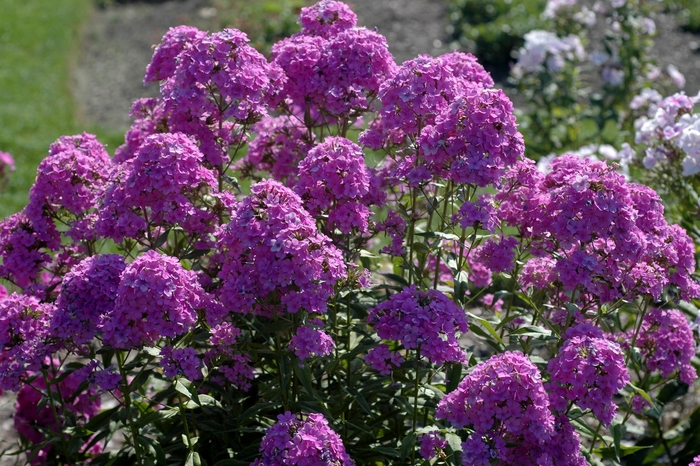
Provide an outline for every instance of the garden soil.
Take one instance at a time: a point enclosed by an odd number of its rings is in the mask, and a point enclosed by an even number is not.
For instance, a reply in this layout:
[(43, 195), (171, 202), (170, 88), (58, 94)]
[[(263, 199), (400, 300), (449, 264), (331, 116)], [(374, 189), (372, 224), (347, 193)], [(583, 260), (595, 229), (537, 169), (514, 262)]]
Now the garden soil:
[[(120, 132), (125, 131), (131, 123), (128, 115), (132, 101), (140, 97), (157, 95), (157, 86), (143, 87), (142, 82), (145, 69), (152, 55), (152, 49), (169, 27), (186, 24), (213, 31), (222, 27), (217, 20), (217, 12), (207, 0), (133, 1), (126, 3), (112, 2), (110, 7), (95, 10), (83, 33), (83, 46), (73, 74), (73, 90), (83, 121)], [(446, 3), (434, 0), (347, 0), (358, 16), (359, 25), (376, 29), (387, 37), (390, 48), (399, 64), (422, 53), (437, 55), (451, 51), (449, 37), (446, 32), (448, 12)], [(653, 52), (662, 65), (674, 63), (687, 78), (686, 93), (695, 95), (700, 88), (700, 37), (680, 31), (671, 15), (662, 15), (655, 18), (659, 32)], [(0, 396), (0, 452), (13, 443), (15, 436), (12, 426), (13, 396)], [(0, 466), (15, 464), (13, 457), (2, 456)], [(21, 456), (16, 464), (25, 463)], [(496, 83), (503, 87), (505, 82)]]

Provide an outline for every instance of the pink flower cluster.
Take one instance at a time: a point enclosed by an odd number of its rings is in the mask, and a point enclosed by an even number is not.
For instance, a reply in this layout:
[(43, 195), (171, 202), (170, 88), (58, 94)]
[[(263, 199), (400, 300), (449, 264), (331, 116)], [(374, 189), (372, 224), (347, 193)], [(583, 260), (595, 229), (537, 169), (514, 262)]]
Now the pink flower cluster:
[(580, 289), (590, 299), (607, 302), (641, 293), (658, 299), (665, 285), (675, 285), (683, 299), (700, 296), (700, 286), (690, 277), (695, 268), (693, 244), (685, 231), (676, 225), (668, 225), (663, 215), (663, 207), (657, 194), (649, 188), (628, 182), (605, 163), (566, 154), (550, 162), (551, 171), (546, 175), (541, 174), (530, 161), (522, 160), (509, 171), (506, 181), (495, 198), (499, 205), (498, 216), (508, 224), (517, 228), (524, 239), (532, 243), (531, 249), (536, 256), (552, 256), (556, 262), (551, 272), (554, 283), (566, 290)]
[(235, 346), (241, 334), (241, 330), (229, 322), (224, 322), (214, 326), (211, 330), (210, 344), (214, 347), (206, 353), (204, 359), (207, 367), (212, 368), (216, 367), (218, 374), (210, 376), (210, 380), (224, 384), (229, 383), (243, 391), (247, 391), (252, 387), (251, 382), (254, 378), (253, 368), (251, 365), (251, 360), (249, 356), (245, 354), (237, 354)]
[(49, 354), (50, 350), (47, 340), (50, 329), (50, 323), (56, 307), (52, 304), (39, 302), (37, 298), (14, 293), (0, 300), (0, 390), (8, 390), (17, 391), (20, 387), (20, 381), (25, 379), (28, 373), (39, 371), (45, 358)]
[(399, 367), (404, 362), (404, 358), (402, 354), (396, 351), (391, 351), (388, 345), (381, 343), (368, 351), (364, 358), (365, 362), (371, 367), (382, 375), (389, 375), (394, 367)]
[(313, 356), (316, 357), (321, 357), (330, 355), (335, 347), (332, 337), (317, 327), (323, 327), (323, 322), (319, 319), (309, 319), (306, 325), (300, 326), (290, 340), (289, 347), (301, 361), (308, 359)]
[(378, 181), (374, 181), (374, 174), (370, 172), (365, 163), (362, 149), (351, 141), (342, 137), (327, 137), (324, 142), (315, 146), (299, 164), (299, 180), (295, 190), (304, 202), (305, 208), (315, 217), (328, 215), (327, 225), (330, 230), (337, 229), (343, 234), (368, 233), (369, 205), (382, 204), (383, 194), (378, 188)]
[(203, 363), (196, 350), (192, 347), (174, 348), (170, 345), (166, 345), (161, 350), (161, 359), (160, 364), (163, 369), (164, 376), (173, 377), (183, 375), (187, 379), (191, 381), (201, 380), (203, 377), (202, 371)]
[(250, 194), (237, 205), (232, 213), (230, 222), (222, 227), (219, 243), (222, 253), (223, 264), (219, 276), (222, 282), (220, 296), (222, 303), (234, 312), (249, 313), (271, 316), (279, 312), (295, 313), (302, 309), (310, 313), (325, 313), (327, 300), (331, 295), (335, 283), (346, 276), (346, 268), (340, 252), (325, 235), (318, 232), (315, 222), (303, 207), (301, 199), (291, 190), (274, 181), (264, 181), (252, 186)]
[(448, 445), (445, 438), (441, 436), (438, 430), (434, 430), (417, 438), (420, 443), (419, 453), (425, 460), (429, 460), (433, 458)]
[(549, 398), (544, 388), (539, 370), (525, 355), (519, 352), (506, 352), (492, 357), (488, 360), (475, 366), (470, 374), (462, 380), (456, 390), (448, 394), (437, 404), (436, 417), (445, 419), (458, 428), (467, 426), (474, 431), (463, 445), (462, 460), (465, 465), (488, 466), (496, 457), (504, 464), (570, 465), (583, 466), (587, 464), (578, 450), (578, 436), (565, 417), (556, 420), (550, 411)]
[(664, 378), (668, 378), (678, 372), (680, 380), (690, 385), (698, 378), (695, 368), (691, 364), (691, 360), (695, 354), (696, 347), (693, 333), (684, 314), (680, 311), (675, 309), (663, 309), (653, 308), (644, 315), (642, 325), (635, 344), (640, 350), (645, 359), (646, 366), (651, 371), (659, 370)]
[(345, 30), (355, 27), (357, 22), (357, 16), (345, 3), (333, 0), (322, 0), (311, 6), (302, 8), (298, 22), (301, 25), (303, 34), (311, 36), (319, 36), (325, 38), (330, 38)]
[(263, 439), (260, 447), (261, 457), (251, 464), (251, 466), (313, 466), (326, 465), (353, 466), (354, 462), (349, 457), (339, 435), (331, 429), (323, 415), (314, 413), (308, 414), (306, 420), (299, 420), (297, 416), (288, 411), (277, 416), (278, 422), (268, 429)]
[(152, 346), (163, 337), (173, 338), (189, 331), (197, 320), (197, 310), (206, 307), (204, 292), (198, 282), (195, 273), (184, 269), (176, 258), (162, 255), (154, 251), (149, 251), (134, 260), (122, 273), (121, 280), (117, 289), (113, 312), (102, 326), (104, 343), (112, 348), (129, 349), (147, 345)]
[(434, 364), (441, 365), (447, 362), (456, 363), (466, 363), (466, 354), (459, 344), (460, 333), (468, 332), (468, 325), (465, 312), (444, 294), (436, 290), (423, 291), (412, 285), (371, 309), (367, 318), (368, 323), (372, 324), (379, 337), (386, 340), (400, 341), (406, 350), (417, 349)]
[(613, 400), (614, 395), (630, 381), (622, 349), (618, 344), (602, 337), (602, 332), (583, 331), (584, 334), (567, 338), (557, 355), (549, 361), (547, 368), (551, 375), (548, 386), (553, 408), (563, 413), (568, 410), (569, 402), (575, 403), (582, 409), (590, 409), (597, 418), (606, 426), (610, 424), (618, 408)]
[(141, 144), (132, 158), (119, 165), (111, 177), (101, 208), (97, 229), (100, 235), (119, 242), (125, 238), (135, 238), (139, 236), (159, 232), (158, 227), (181, 226), (185, 232), (201, 236), (212, 233), (218, 220), (213, 210), (202, 200), (205, 194), (217, 191), (217, 180), (213, 172), (202, 165), (203, 156), (194, 141), (182, 133), (151, 134)]
[(51, 332), (52, 336), (62, 339), (63, 344), (67, 345), (67, 339), (78, 345), (90, 342), (98, 333), (102, 324), (112, 313), (122, 273), (126, 267), (123, 257), (115, 254), (107, 254), (88, 257), (72, 268), (70, 272), (64, 277), (56, 304), (56, 310), (51, 323)]

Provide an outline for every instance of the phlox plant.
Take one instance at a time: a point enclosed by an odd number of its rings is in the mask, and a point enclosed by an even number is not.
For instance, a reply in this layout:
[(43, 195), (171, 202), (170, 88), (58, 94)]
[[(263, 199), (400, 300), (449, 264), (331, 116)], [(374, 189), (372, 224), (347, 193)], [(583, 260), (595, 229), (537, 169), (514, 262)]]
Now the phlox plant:
[(160, 83), (161, 97), (137, 100), (132, 108), (133, 124), (112, 157), (92, 134), (64, 136), (53, 143), (40, 167), (25, 210), (0, 221), (0, 292), (0, 390), (18, 392), (14, 422), (21, 441), (6, 454), (21, 464), (168, 465), (488, 465), (687, 464), (699, 453), (697, 410), (685, 422), (672, 424), (668, 404), (684, 397), (697, 378), (694, 300), (700, 298), (693, 242), (684, 229), (667, 221), (661, 199), (652, 188), (628, 180), (611, 164), (570, 154), (552, 158), (542, 171), (527, 157), (511, 101), (472, 55), (458, 52), (395, 63), (383, 35), (356, 25), (356, 16), (344, 2), (324, 0), (300, 11), (300, 32), (273, 45), (270, 60), (251, 47), (244, 33), (231, 29), (210, 33), (185, 26), (170, 29), (156, 47), (144, 80)]

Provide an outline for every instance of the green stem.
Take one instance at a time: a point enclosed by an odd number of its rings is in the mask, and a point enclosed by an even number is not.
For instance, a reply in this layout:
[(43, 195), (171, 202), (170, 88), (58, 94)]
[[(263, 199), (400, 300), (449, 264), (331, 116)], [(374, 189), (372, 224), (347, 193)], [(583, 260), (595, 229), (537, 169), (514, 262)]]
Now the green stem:
[[(67, 459), (70, 459), (68, 452), (69, 452), (65, 437), (63, 433), (63, 427), (55, 405), (53, 392), (51, 389), (51, 384), (47, 373), (45, 368), (42, 368), (41, 372), (43, 376), (44, 380), (46, 386), (47, 394), (49, 400), (48, 402), (51, 408), (55, 423), (56, 423), (57, 433), (59, 436), (61, 445), (63, 452)], [(61, 397), (60, 390), (58, 392), (59, 399)]]
[[(191, 439), (191, 435), (189, 429), (188, 421), (185, 412), (185, 407), (182, 398), (182, 394), (176, 390), (178, 401), (179, 410), (183, 421), (183, 425), (185, 434), (187, 438), (187, 446), (190, 453), (192, 456), (194, 453), (194, 444)], [(178, 377), (175, 378), (175, 383), (177, 383)]]
[(123, 384), (122, 396), (126, 410), (129, 428), (133, 442), (134, 452), (135, 450), (136, 461), (138, 465), (144, 465), (143, 458), (140, 446), (137, 439), (138, 433), (138, 428), (137, 428), (132, 414), (131, 399), (131, 392), (124, 366), (125, 359), (124, 352), (118, 350), (117, 355), (117, 361)]

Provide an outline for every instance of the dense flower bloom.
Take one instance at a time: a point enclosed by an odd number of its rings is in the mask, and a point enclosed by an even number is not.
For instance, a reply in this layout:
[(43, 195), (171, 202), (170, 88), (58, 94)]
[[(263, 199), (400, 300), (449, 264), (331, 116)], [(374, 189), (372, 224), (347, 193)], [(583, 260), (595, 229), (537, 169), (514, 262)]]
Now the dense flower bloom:
[(277, 416), (278, 422), (268, 429), (259, 449), (263, 456), (250, 465), (253, 466), (307, 466), (330, 465), (350, 466), (355, 465), (346, 452), (340, 436), (331, 429), (323, 415), (314, 413), (309, 414), (305, 420), (299, 420), (297, 416), (288, 411)]
[(518, 244), (518, 240), (512, 237), (501, 236), (499, 240), (489, 239), (472, 251), (470, 257), (470, 262), (474, 262), (485, 265), (488, 269), (495, 273), (506, 272), (510, 271), (514, 266), (515, 252), (515, 248)]
[(332, 229), (337, 228), (346, 235), (354, 231), (365, 233), (368, 229), (368, 219), (371, 213), (368, 206), (381, 201), (382, 196), (372, 174), (366, 166), (362, 149), (351, 141), (342, 137), (330, 137), (310, 150), (307, 156), (299, 165), (299, 182), (294, 189), (303, 201), (306, 209), (313, 215), (317, 217), (323, 214), (328, 214), (328, 227)]
[(690, 361), (695, 354), (695, 343), (693, 333), (684, 314), (680, 311), (675, 309), (662, 309), (654, 308), (645, 314), (642, 325), (635, 344), (640, 350), (645, 359), (647, 368), (651, 371), (659, 370), (664, 378), (668, 378), (678, 371), (680, 380), (690, 385), (697, 379), (697, 374)]
[[(379, 149), (392, 131), (391, 139), (401, 141), (405, 135), (415, 140), (425, 126), (435, 124), (436, 117), (450, 106), (467, 88), (475, 86), (488, 87), (493, 86), (493, 81), (471, 55), (456, 52), (436, 58), (421, 54), (417, 58), (405, 62), (400, 66), (395, 75), (381, 85), (378, 94), (382, 104), (380, 112), (381, 125), (374, 126), (360, 136), (360, 141), (369, 147)], [(380, 131), (383, 134), (374, 134)]]
[(108, 254), (88, 257), (72, 268), (62, 281), (61, 288), (56, 304), (56, 310), (51, 323), (51, 335), (63, 339), (70, 339), (77, 344), (87, 343), (95, 337), (99, 329), (100, 324), (113, 310), (121, 274), (126, 265), (122, 256), (114, 254)]
[(439, 452), (447, 446), (447, 442), (444, 437), (441, 436), (438, 430), (434, 430), (417, 438), (420, 443), (420, 448), (419, 453), (425, 460), (429, 460), (435, 457), (437, 452)]
[(583, 409), (590, 409), (599, 420), (607, 426), (614, 418), (617, 408), (612, 397), (627, 384), (630, 379), (625, 364), (623, 351), (618, 344), (607, 339), (589, 336), (575, 336), (566, 340), (556, 356), (548, 362), (548, 371), (552, 374), (548, 386), (550, 392), (553, 408), (561, 412), (566, 411), (569, 402), (573, 402)]
[(329, 38), (345, 30), (352, 28), (356, 26), (357, 18), (356, 14), (344, 3), (336, 0), (322, 0), (311, 6), (302, 8), (298, 22), (302, 28), (301, 33), (305, 35), (318, 36)]
[(40, 303), (36, 297), (12, 294), (0, 302), (0, 390), (19, 390), (19, 381), (27, 376), (28, 371), (38, 371), (49, 351), (46, 339), (49, 334), (51, 317), (54, 313), (54, 305), (46, 303)]
[(467, 201), (460, 208), (458, 214), (455, 215), (454, 222), (459, 224), (462, 229), (472, 228), (477, 229), (482, 228), (492, 233), (495, 231), (499, 224), (499, 220), (495, 214), (495, 209), (491, 196), (487, 194), (481, 194), (475, 202)]
[(217, 191), (217, 181), (212, 171), (202, 167), (203, 156), (192, 139), (181, 133), (167, 133), (148, 136), (132, 158), (118, 166), (111, 178), (103, 203), (97, 228), (100, 235), (121, 241), (126, 237), (136, 237), (155, 227), (180, 225), (186, 233), (204, 235), (212, 232), (218, 220), (212, 208), (203, 201), (204, 194)]
[(475, 366), (470, 374), (462, 380), (456, 390), (446, 395), (438, 404), (435, 416), (445, 419), (458, 428), (469, 426), (474, 431), (463, 445), (462, 463), (483, 466), (488, 466), (494, 458), (499, 458), (506, 465), (533, 465), (551, 464), (586, 465), (577, 449), (559, 448), (560, 443), (569, 442), (577, 446), (577, 438), (573, 429), (560, 428), (550, 411), (549, 400), (544, 388), (539, 370), (526, 356), (519, 352), (507, 352), (492, 357), (488, 360)]
[(222, 228), (219, 243), (222, 253), (223, 266), (219, 275), (222, 281), (221, 302), (235, 312), (252, 313), (270, 316), (280, 311), (295, 313), (303, 308), (310, 313), (325, 313), (327, 301), (333, 291), (334, 284), (346, 275), (346, 268), (340, 252), (325, 235), (320, 234), (313, 219), (303, 207), (301, 199), (292, 191), (277, 182), (268, 180), (258, 183), (251, 188), (251, 193), (238, 204), (231, 215), (231, 221)]
[(400, 341), (407, 350), (419, 349), (421, 355), (426, 357), (432, 362), (441, 366), (444, 362), (466, 363), (466, 354), (459, 344), (459, 335), (468, 331), (468, 325), (464, 311), (445, 295), (436, 290), (421, 291), (414, 285), (393, 296), (370, 310), (366, 321), (372, 324), (379, 337), (388, 340)]
[(153, 98), (139, 98), (132, 105), (130, 115), (135, 121), (125, 135), (125, 143), (115, 149), (113, 162), (120, 164), (134, 157), (136, 152), (146, 138), (152, 134), (158, 133), (167, 132), (167, 118), (163, 108), (163, 103), (161, 99)]
[(161, 349), (160, 354), (162, 358), (160, 364), (163, 369), (163, 373), (168, 377), (175, 377), (183, 374), (186, 379), (192, 381), (203, 379), (202, 369), (203, 365), (202, 360), (195, 349), (190, 347), (178, 348), (174, 349), (171, 345), (167, 345)]
[(456, 183), (475, 184), (482, 187), (498, 182), (505, 172), (505, 168), (513, 165), (524, 153), (523, 137), (517, 130), (511, 102), (501, 90), (485, 89), (480, 86), (473, 85), (464, 88), (463, 92), (443, 111), (436, 117), (434, 126), (426, 126), (422, 131), (418, 140), (428, 171), (434, 176), (455, 181)]
[(52, 260), (48, 252), (58, 250), (60, 246), (60, 237), (52, 222), (44, 223), (50, 229), (39, 232), (23, 212), (19, 212), (4, 218), (0, 222), (0, 257), (2, 257), (2, 264), (0, 264), (0, 277), (10, 281), (19, 286), (24, 288), (37, 279), (42, 268)]
[(313, 136), (294, 118), (286, 116), (266, 117), (252, 127), (251, 131), (257, 135), (249, 144), (247, 154), (238, 164), (238, 168), (246, 175), (257, 174), (262, 171), (269, 172), (272, 178), (291, 187), (296, 183), (299, 161), (304, 159), (313, 145)]
[[(25, 385), (18, 391), (14, 417), (14, 427), (23, 438), (35, 445), (39, 445), (46, 440), (44, 431), (49, 430), (58, 435), (53, 409), (55, 409), (63, 427), (86, 424), (89, 419), (98, 413), (101, 405), (101, 400), (97, 391), (90, 387), (77, 391), (85, 378), (85, 369), (90, 369), (86, 366), (69, 374), (57, 384), (51, 383), (53, 397), (60, 396), (63, 402), (54, 401), (53, 407), (48, 403), (41, 403), (42, 397), (46, 396), (46, 381), (40, 374), (29, 383)], [(34, 452), (27, 452), (28, 457), (34, 456), (29, 464), (34, 465), (47, 464), (47, 458), (53, 445), (49, 443), (34, 455)], [(101, 452), (102, 446), (99, 442), (88, 451), (83, 453), (97, 454)], [(67, 424), (67, 418), (72, 418), (71, 424)], [(58, 377), (63, 375), (59, 372)]]
[(305, 325), (298, 328), (296, 333), (290, 340), (289, 348), (294, 351), (295, 355), (302, 361), (311, 357), (322, 357), (331, 354), (335, 346), (333, 339), (326, 333), (322, 330), (312, 327), (314, 326)]
[(558, 37), (552, 32), (540, 30), (533, 30), (524, 35), (525, 45), (518, 51), (518, 60), (513, 69), (514, 76), (521, 76), (526, 73), (543, 71), (545, 67), (554, 72), (560, 72), (567, 61), (571, 62), (582, 61), (586, 55), (579, 36), (572, 34), (563, 38)]
[(283, 86), (286, 78), (278, 66), (269, 64), (263, 55), (250, 46), (248, 38), (245, 33), (234, 29), (227, 29), (210, 35), (198, 36), (177, 55), (175, 71), (170, 78), (162, 83), (161, 88), (166, 110), (185, 119), (195, 119), (213, 117), (220, 121), (231, 119), (239, 123), (246, 124), (254, 123), (267, 114), (267, 107), (274, 104), (276, 95)]
[(198, 282), (194, 271), (185, 270), (176, 258), (162, 255), (154, 251), (150, 251), (139, 257), (123, 271), (117, 290), (113, 313), (103, 324), (103, 339), (105, 344), (113, 348), (129, 349), (146, 345), (152, 346), (163, 337), (173, 338), (190, 330), (197, 320), (196, 310), (206, 307), (204, 292)]
[(388, 345), (381, 343), (368, 351), (364, 358), (365, 362), (376, 371), (383, 375), (389, 375), (393, 369), (393, 367), (399, 367), (404, 361), (404, 357), (399, 352), (391, 351)]
[(665, 285), (675, 285), (683, 299), (699, 295), (700, 287), (690, 278), (695, 269), (691, 240), (679, 226), (668, 226), (663, 215), (661, 200), (653, 190), (644, 186), (626, 182), (623, 176), (605, 163), (565, 154), (549, 163), (551, 170), (546, 176), (537, 171), (533, 162), (522, 160), (510, 170), (500, 191), (495, 197), (499, 205), (498, 216), (508, 224), (518, 228), (524, 238), (532, 241), (532, 251), (538, 256), (554, 255), (556, 263), (552, 271), (554, 283), (566, 290), (581, 289), (597, 300), (605, 302), (639, 293), (648, 294), (658, 299)]
[(177, 66), (177, 59), (181, 52), (190, 45), (204, 38), (208, 34), (193, 27), (181, 25), (177, 27), (171, 28), (167, 31), (154, 51), (151, 61), (147, 67), (144, 83), (163, 80), (172, 77)]

